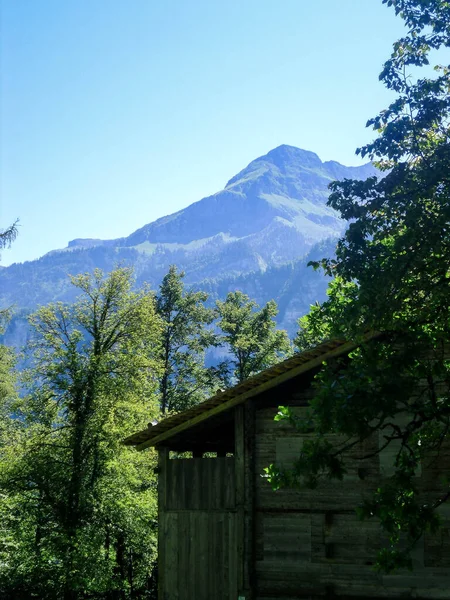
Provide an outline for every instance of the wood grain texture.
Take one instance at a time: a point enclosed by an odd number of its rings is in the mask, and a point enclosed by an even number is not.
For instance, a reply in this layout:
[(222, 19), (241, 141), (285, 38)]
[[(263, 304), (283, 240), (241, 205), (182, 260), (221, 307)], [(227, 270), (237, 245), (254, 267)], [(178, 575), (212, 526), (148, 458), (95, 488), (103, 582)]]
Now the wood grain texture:
[(255, 466), (254, 458), (255, 446), (255, 403), (251, 400), (244, 405), (244, 481), (245, 485), (244, 494), (244, 587), (246, 600), (253, 600), (253, 592), (256, 583), (255, 578), (254, 564), (255, 558), (255, 512), (254, 508)]
[(244, 594), (245, 549), (244, 546), (245, 524), (245, 489), (246, 485), (245, 476), (245, 433), (244, 406), (239, 406), (235, 408), (235, 452), (234, 456), (235, 460), (236, 504), (237, 548), (237, 585), (239, 594)]
[(160, 567), (165, 573), (164, 586), (160, 588), (160, 599), (165, 600), (209, 600), (213, 598), (220, 600), (236, 600), (237, 592), (236, 573), (237, 569), (236, 550), (236, 512), (194, 510), (196, 511), (168, 511), (163, 515), (160, 526), (164, 541), (164, 554), (160, 558)]
[(165, 558), (166, 549), (164, 532), (166, 528), (165, 515), (166, 493), (167, 487), (166, 482), (167, 470), (166, 466), (169, 461), (169, 451), (163, 448), (158, 451), (158, 600), (164, 600), (164, 595), (166, 576), (166, 563)]
[(173, 459), (168, 461), (167, 470), (168, 485), (166, 492), (167, 498), (165, 504), (166, 510), (220, 510), (225, 508), (234, 509), (235, 505), (235, 463), (233, 457), (218, 458)]
[[(308, 402), (314, 393), (309, 375), (283, 386), (264, 388), (264, 399), (245, 396), (245, 402), (237, 404), (228, 415), (228, 435), (234, 442), (234, 457), (165, 460), (160, 454), (160, 575), (165, 590), (158, 600), (235, 600), (242, 594), (247, 600), (356, 599), (374, 600), (407, 597), (434, 600), (450, 599), (450, 508), (446, 504), (440, 509), (443, 525), (437, 534), (426, 534), (413, 553), (414, 572), (399, 572), (388, 576), (377, 573), (373, 568), (377, 552), (385, 539), (377, 520), (359, 521), (355, 512), (357, 505), (374, 491), (392, 473), (389, 464), (396, 450), (394, 446), (379, 457), (377, 451), (383, 441), (376, 434), (346, 452), (347, 472), (342, 481), (321, 481), (316, 489), (282, 489), (274, 493), (262, 470), (273, 462), (288, 469), (293, 466), (304, 442), (311, 434), (297, 432), (288, 422), (274, 422), (278, 404), (291, 406), (298, 416), (306, 418)], [(424, 457), (416, 482), (422, 499), (432, 502), (443, 490), (442, 478), (450, 472), (450, 445), (445, 445), (438, 454)], [(328, 436), (336, 448), (346, 441), (341, 436)]]
[[(359, 521), (354, 510), (364, 497), (368, 497), (391, 474), (388, 465), (396, 451), (394, 447), (380, 456), (376, 452), (383, 441), (376, 434), (346, 453), (347, 473), (342, 481), (322, 481), (315, 490), (305, 489), (284, 489), (274, 492), (262, 474), (264, 467), (274, 463), (286, 468), (292, 468), (301, 450), (302, 443), (311, 436), (297, 432), (289, 423), (273, 421), (278, 409), (274, 406), (257, 410), (255, 422), (255, 477), (256, 551), (255, 555), (257, 580), (255, 600), (306, 598), (359, 598), (363, 599), (413, 597), (436, 600), (450, 597), (450, 507), (441, 507), (443, 526), (437, 534), (426, 534), (412, 554), (414, 569), (412, 573), (407, 571), (387, 576), (376, 573), (373, 568), (377, 553), (384, 539), (379, 524), (376, 520)], [(443, 491), (442, 476), (450, 471), (450, 449), (445, 445), (437, 456), (427, 456), (422, 462), (422, 468), (417, 474), (416, 482), (423, 499), (431, 498)], [(299, 417), (306, 416), (306, 404), (310, 391), (297, 389), (294, 410)], [(345, 440), (337, 436), (328, 436), (331, 443), (337, 448)], [(291, 406), (289, 398), (283, 398), (281, 403)]]

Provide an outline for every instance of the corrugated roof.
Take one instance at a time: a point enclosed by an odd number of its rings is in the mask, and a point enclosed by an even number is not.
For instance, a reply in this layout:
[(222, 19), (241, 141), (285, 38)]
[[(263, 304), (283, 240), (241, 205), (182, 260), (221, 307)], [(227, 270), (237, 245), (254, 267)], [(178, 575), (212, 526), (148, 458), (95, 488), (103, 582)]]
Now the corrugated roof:
[[(237, 385), (222, 392), (217, 393), (205, 401), (187, 410), (169, 417), (152, 426), (151, 424), (145, 429), (130, 436), (124, 440), (124, 445), (134, 445), (141, 449), (154, 445), (198, 423), (216, 414), (243, 402), (249, 397), (258, 395), (260, 388), (267, 389), (267, 383), (272, 382), (271, 387), (288, 380), (319, 365), (330, 356), (340, 355), (357, 347), (358, 343), (341, 340), (330, 340), (319, 345), (314, 348), (295, 355), (265, 370)], [(367, 334), (364, 339), (369, 339), (379, 335), (375, 333)]]

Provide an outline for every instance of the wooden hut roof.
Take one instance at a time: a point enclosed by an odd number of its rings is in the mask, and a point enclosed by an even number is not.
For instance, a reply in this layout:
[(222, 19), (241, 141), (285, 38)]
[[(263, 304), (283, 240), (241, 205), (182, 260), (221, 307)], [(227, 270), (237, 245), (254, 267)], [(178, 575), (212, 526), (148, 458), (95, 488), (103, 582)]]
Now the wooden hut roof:
[[(207, 400), (180, 413), (167, 417), (153, 426), (150, 422), (147, 428), (132, 435), (124, 440), (124, 445), (134, 445), (139, 450), (156, 445), (197, 424), (246, 401), (249, 397), (253, 397), (290, 379), (318, 367), (327, 359), (347, 353), (356, 348), (360, 342), (340, 340), (327, 341), (313, 348), (297, 354), (265, 370), (237, 385), (224, 391), (220, 391)], [(365, 336), (365, 340), (371, 339), (379, 334), (371, 333)]]

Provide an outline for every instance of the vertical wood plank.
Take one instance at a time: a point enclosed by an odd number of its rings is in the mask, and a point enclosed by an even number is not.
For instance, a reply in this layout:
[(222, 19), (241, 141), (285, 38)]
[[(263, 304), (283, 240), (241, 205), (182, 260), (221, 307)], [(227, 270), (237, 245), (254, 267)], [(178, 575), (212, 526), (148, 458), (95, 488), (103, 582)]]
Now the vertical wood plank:
[(223, 506), (223, 494), (225, 483), (223, 468), (223, 461), (218, 458), (209, 460), (211, 464), (211, 470), (210, 474), (212, 482), (211, 508), (217, 510)]
[(226, 553), (224, 533), (224, 513), (217, 513), (213, 515), (215, 523), (214, 537), (210, 536), (210, 556), (213, 556), (218, 567), (216, 571), (214, 582), (214, 596), (218, 598), (218, 600), (226, 600), (227, 592), (224, 583), (224, 556)]
[(178, 539), (178, 524), (179, 516), (182, 517), (182, 513), (172, 512), (168, 512), (165, 516), (165, 526), (164, 530), (165, 538), (165, 566), (166, 572), (164, 580), (163, 600), (182, 600), (183, 596), (179, 594), (180, 586), (178, 567), (179, 546)]
[(225, 507), (234, 509), (236, 505), (236, 499), (235, 476), (235, 461), (234, 457), (233, 457), (226, 459), (228, 467), (227, 478), (228, 485), (227, 488), (227, 503)]
[(196, 598), (200, 599), (213, 597), (210, 595), (208, 571), (213, 569), (213, 565), (208, 563), (208, 543), (209, 533), (208, 529), (209, 519), (209, 513), (202, 511), (198, 511), (197, 545), (198, 574), (197, 579)]
[(224, 516), (224, 542), (225, 546), (224, 551), (224, 560), (225, 564), (224, 573), (225, 584), (227, 592), (224, 596), (227, 600), (231, 600), (237, 597), (237, 593), (236, 570), (234, 558), (237, 552), (236, 543), (236, 537), (233, 530), (236, 514), (227, 512)]
[(188, 509), (192, 509), (192, 494), (195, 483), (193, 479), (194, 475), (193, 468), (193, 459), (187, 459), (184, 461), (183, 469), (184, 473), (183, 488), (179, 490), (182, 497), (181, 504), (184, 508)]
[(170, 460), (168, 459), (166, 463), (165, 474), (165, 494), (164, 507), (165, 511), (173, 509), (174, 505), (175, 492), (176, 488), (177, 480), (177, 459)]
[(235, 408), (235, 474), (236, 496), (236, 571), (235, 576), (238, 591), (243, 593), (244, 587), (244, 534), (245, 526), (244, 522), (245, 516), (244, 512), (245, 494), (245, 472), (244, 415), (244, 406), (240, 405)]
[(160, 509), (164, 511), (166, 508), (167, 480), (167, 476), (169, 456), (169, 452), (167, 448), (159, 448), (158, 451), (158, 500)]
[(214, 491), (212, 473), (213, 459), (198, 459), (201, 460), (201, 464), (199, 465), (201, 478), (201, 483), (199, 503), (198, 508), (212, 508), (212, 500)]
[(190, 544), (190, 533), (189, 529), (190, 525), (189, 520), (190, 512), (178, 512), (178, 538), (177, 542), (178, 548), (178, 575), (179, 595), (181, 600), (186, 596), (187, 587), (189, 586), (190, 576), (189, 570)]
[(255, 471), (254, 464), (255, 432), (255, 406), (253, 401), (250, 400), (245, 403), (244, 408), (244, 481), (245, 485), (244, 508), (244, 588), (246, 592), (246, 600), (252, 600), (255, 583), (254, 568), (255, 563), (254, 532), (254, 475)]
[[(218, 514), (211, 512), (207, 514), (207, 520), (205, 536), (207, 552), (206, 551), (205, 578), (208, 582), (208, 597), (217, 598), (217, 600), (221, 600), (221, 592), (218, 586), (218, 582), (222, 566), (219, 561), (220, 539), (218, 536)], [(208, 460), (208, 462), (212, 462), (212, 460)]]
[(167, 486), (167, 466), (169, 459), (169, 452), (167, 448), (159, 448), (158, 451), (158, 600), (164, 600), (165, 590), (166, 560), (166, 542), (165, 529), (166, 531), (165, 515)]
[(182, 509), (186, 507), (185, 500), (185, 496), (184, 492), (186, 485), (186, 471), (184, 462), (179, 461), (178, 467), (177, 480), (177, 485), (175, 490), (174, 488), (174, 493), (176, 494), (175, 505), (178, 509)]
[(231, 568), (230, 569), (230, 580), (231, 600), (234, 600), (238, 595), (238, 582), (237, 577), (239, 560), (237, 548), (238, 542), (238, 517), (237, 513), (229, 513), (230, 529), (230, 548), (229, 546)]
[(187, 513), (189, 531), (190, 541), (190, 552), (186, 559), (186, 561), (189, 566), (188, 580), (186, 582), (186, 598), (195, 598), (196, 588), (196, 584), (195, 580), (196, 576), (197, 558), (197, 540), (196, 531), (197, 529), (196, 512), (192, 511)]
[(193, 472), (192, 485), (192, 509), (197, 510), (201, 507), (201, 501), (203, 493), (203, 485), (201, 467), (202, 467), (203, 459), (192, 459)]

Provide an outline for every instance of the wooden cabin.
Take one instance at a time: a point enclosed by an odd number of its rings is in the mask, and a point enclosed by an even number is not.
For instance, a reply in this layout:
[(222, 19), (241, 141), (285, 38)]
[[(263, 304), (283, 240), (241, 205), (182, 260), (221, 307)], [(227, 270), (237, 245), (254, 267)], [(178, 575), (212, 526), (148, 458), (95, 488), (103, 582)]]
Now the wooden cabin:
[[(382, 477), (392, 474), (393, 449), (363, 461), (349, 459), (347, 474), (342, 482), (324, 482), (315, 490), (283, 489), (274, 493), (262, 470), (272, 462), (289, 467), (298, 454), (304, 436), (285, 423), (273, 421), (279, 405), (290, 405), (301, 414), (313, 392), (312, 380), (324, 361), (347, 353), (355, 348), (352, 343), (334, 341), (297, 355), (184, 412), (168, 418), (128, 438), (125, 442), (141, 450), (153, 445), (159, 453), (159, 600), (288, 600), (328, 598), (407, 598), (450, 599), (450, 510), (442, 506), (443, 526), (437, 534), (424, 536), (414, 554), (414, 570), (387, 575), (377, 573), (372, 566), (382, 542), (382, 532), (377, 521), (359, 521), (354, 510), (364, 494), (374, 490)], [(444, 452), (433, 468), (420, 475), (424, 489), (435, 489), (441, 475), (449, 472), (450, 454)], [(379, 438), (371, 440), (358, 450), (366, 454), (378, 448)], [(179, 458), (179, 453), (186, 453), (192, 458)]]

